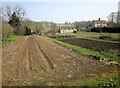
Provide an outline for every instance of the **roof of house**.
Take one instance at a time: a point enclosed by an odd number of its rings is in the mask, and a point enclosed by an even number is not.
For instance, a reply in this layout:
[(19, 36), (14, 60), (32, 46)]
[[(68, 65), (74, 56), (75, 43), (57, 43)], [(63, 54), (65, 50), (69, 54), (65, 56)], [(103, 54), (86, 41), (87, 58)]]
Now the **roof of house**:
[(74, 28), (76, 26), (72, 25), (68, 24), (70, 25), (59, 25), (59, 27), (64, 28)]
[(93, 20), (92, 23), (101, 23), (106, 24), (108, 22), (105, 20)]

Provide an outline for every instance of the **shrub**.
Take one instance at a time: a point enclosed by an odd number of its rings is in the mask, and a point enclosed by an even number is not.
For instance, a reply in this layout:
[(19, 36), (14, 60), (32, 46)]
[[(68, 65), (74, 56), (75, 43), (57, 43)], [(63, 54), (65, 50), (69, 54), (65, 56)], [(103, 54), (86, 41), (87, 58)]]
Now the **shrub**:
[(91, 29), (91, 32), (102, 32), (115, 33), (120, 33), (120, 27), (107, 27), (99, 28), (95, 27)]
[(73, 31), (73, 33), (76, 33), (76, 31)]
[(103, 39), (110, 39), (112, 37), (110, 36), (101, 36), (98, 38)]
[(7, 23), (8, 22), (2, 21), (2, 40), (4, 40), (10, 36), (12, 33), (13, 35), (13, 28)]

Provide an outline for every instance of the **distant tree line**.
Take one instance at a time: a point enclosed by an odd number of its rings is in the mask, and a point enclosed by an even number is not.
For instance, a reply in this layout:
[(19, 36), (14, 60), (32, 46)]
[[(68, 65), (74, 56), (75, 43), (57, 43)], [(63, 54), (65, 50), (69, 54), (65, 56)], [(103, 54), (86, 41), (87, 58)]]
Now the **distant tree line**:
[(28, 19), (22, 23), (25, 24), (31, 29), (32, 33), (32, 34), (41, 35), (45, 35), (49, 34), (53, 35), (57, 33), (58, 31), (58, 27), (56, 23), (52, 22), (43, 21), (39, 22), (35, 22)]
[(78, 30), (76, 31), (87, 31), (85, 30), (89, 23), (90, 25), (91, 21), (77, 21), (72, 24), (74, 24), (76, 29)]

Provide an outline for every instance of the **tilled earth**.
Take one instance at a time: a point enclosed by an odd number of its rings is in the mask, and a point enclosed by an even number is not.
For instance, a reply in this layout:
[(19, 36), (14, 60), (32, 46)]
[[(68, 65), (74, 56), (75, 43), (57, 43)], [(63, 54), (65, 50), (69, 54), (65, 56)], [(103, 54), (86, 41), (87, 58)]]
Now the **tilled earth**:
[(97, 60), (91, 59), (87, 57), (81, 55), (77, 53), (76, 53), (70, 49), (68, 49), (57, 44), (49, 40), (44, 37), (34, 36), (27, 36), (22, 38), (21, 39), (14, 42), (10, 45), (4, 48), (3, 47), (2, 56), (2, 85), (5, 86), (24, 86), (28, 85), (31, 86), (35, 86), (48, 85), (46, 86), (55, 85), (63, 85), (67, 83), (75, 83), (80, 81), (81, 80), (89, 78), (99, 74), (106, 73), (111, 74), (118, 69), (116, 67), (109, 65), (106, 64)]
[[(85, 48), (92, 49), (96, 51), (106, 51), (106, 52), (110, 50), (116, 50), (120, 49), (120, 43), (116, 43), (104, 42), (90, 40), (86, 39), (78, 38), (59, 38), (60, 41), (61, 39), (61, 41), (69, 43), (75, 45)], [(119, 54), (120, 54), (120, 53), (119, 52)]]

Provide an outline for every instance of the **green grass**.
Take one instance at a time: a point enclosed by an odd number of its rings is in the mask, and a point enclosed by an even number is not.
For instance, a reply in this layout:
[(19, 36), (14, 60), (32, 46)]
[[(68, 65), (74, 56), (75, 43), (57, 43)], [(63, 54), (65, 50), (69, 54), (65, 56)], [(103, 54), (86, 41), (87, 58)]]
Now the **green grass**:
[(114, 76), (112, 77), (108, 78), (110, 77), (101, 78), (91, 79), (84, 82), (83, 83), (81, 86), (83, 87), (94, 86), (98, 87), (96, 86), (100, 87), (101, 86), (114, 87), (116, 88), (120, 86), (119, 82), (120, 80), (120, 76)]
[(11, 35), (10, 37), (3, 41), (2, 46), (3, 47), (4, 47), (10, 44), (14, 41), (15, 41), (20, 38), (22, 37), (18, 35)]
[(103, 42), (115, 43), (119, 43), (120, 45), (120, 42), (112, 41), (107, 40), (103, 40), (91, 38), (81, 38), (83, 39), (96, 41)]
[(83, 88), (93, 88), (91, 87), (100, 88), (109, 87), (114, 88), (118, 88), (120, 86), (119, 82), (120, 80), (120, 76), (115, 75), (109, 76), (101, 76), (97, 75), (99, 76), (92, 77), (81, 81), (77, 83), (64, 84), (67, 85), (75, 87), (79, 86)]
[(104, 73), (98, 74), (92, 77), (86, 78), (83, 79), (76, 82), (65, 83), (64, 86), (71, 86), (71, 88), (80, 88), (78, 87), (83, 88), (119, 88), (120, 84), (119, 85), (120, 77), (118, 74), (118, 72), (113, 72), (115, 73)]
[(80, 52), (82, 54), (91, 56), (98, 59), (102, 59), (110, 61), (119, 61), (120, 60), (118, 56), (113, 55), (103, 52), (99, 52), (88, 49), (79, 47), (79, 46), (72, 45), (58, 40), (57, 39), (49, 38), (48, 39), (52, 40), (52, 41), (57, 43), (61, 45), (71, 49), (75, 51)]

